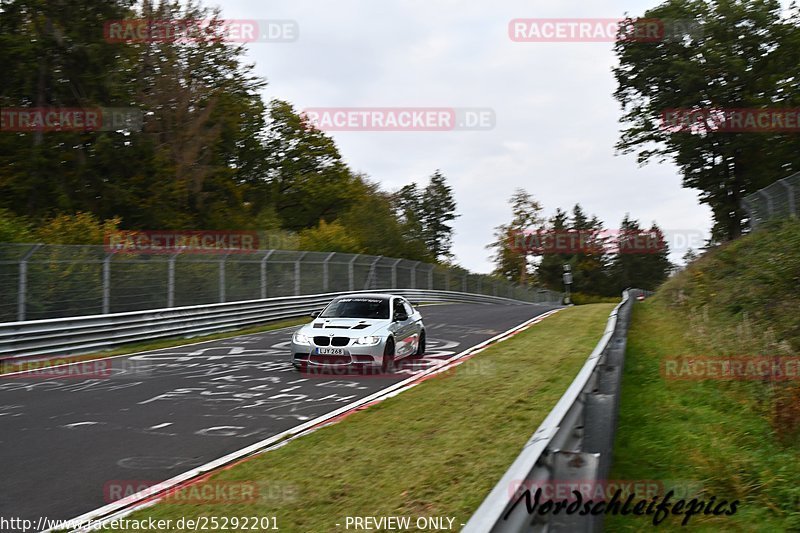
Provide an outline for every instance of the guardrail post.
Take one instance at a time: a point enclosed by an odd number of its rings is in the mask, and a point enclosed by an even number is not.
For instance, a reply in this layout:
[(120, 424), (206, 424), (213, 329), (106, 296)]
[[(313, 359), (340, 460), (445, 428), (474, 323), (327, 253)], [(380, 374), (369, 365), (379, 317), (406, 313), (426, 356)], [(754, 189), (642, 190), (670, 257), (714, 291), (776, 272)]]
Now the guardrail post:
[(329, 260), (337, 253), (332, 252), (324, 259), (323, 264), (323, 292), (329, 292), (329, 270), (328, 266)]
[(102, 314), (108, 314), (110, 311), (110, 268), (112, 255), (111, 253), (107, 253), (103, 261), (102, 280)]
[(767, 218), (769, 218), (776, 213), (774, 213), (774, 206), (772, 198), (767, 192), (762, 189), (758, 193), (766, 200), (767, 210), (768, 213)]
[(300, 262), (303, 258), (309, 252), (304, 252), (295, 260), (294, 273), (294, 292), (295, 296), (299, 296), (301, 293), (301, 273)]
[(402, 260), (403, 259), (398, 259), (392, 264), (391, 279), (392, 289), (396, 289), (397, 287), (397, 266)]
[(176, 260), (179, 254), (174, 254), (169, 257), (168, 263), (168, 268), (167, 291), (167, 307), (170, 308), (175, 306), (174, 302), (175, 298), (175, 268)]
[(794, 217), (798, 216), (793, 187), (791, 184), (786, 181), (786, 178), (782, 178), (784, 179), (778, 180), (787, 190), (789, 211), (790, 216)]
[(260, 261), (260, 277), (261, 299), (266, 299), (268, 294), (267, 287), (267, 262), (269, 258), (274, 252), (274, 250), (269, 250)]
[(27, 291), (28, 269), (28, 262), (30, 258), (42, 245), (40, 244), (35, 244), (29, 251), (24, 254), (19, 263), (18, 296), (17, 321), (24, 321), (26, 317), (26, 301)]
[(483, 277), (479, 276), (477, 278), (477, 291), (475, 291), (479, 294), (482, 294), (482, 278)]
[[(377, 256), (370, 266), (370, 270), (368, 274), (367, 279), (364, 286), (364, 290), (368, 290), (371, 288), (377, 288), (377, 271), (376, 273), (377, 264), (384, 256)], [(370, 285), (375, 285), (375, 287), (370, 287)]]
[(219, 303), (225, 303), (226, 299), (226, 262), (229, 254), (227, 252), (220, 261), (219, 268)]
[(348, 266), (349, 290), (350, 291), (355, 291), (354, 274), (354, 263), (361, 254), (357, 254), (349, 261)]
[(416, 289), (416, 272), (417, 266), (421, 263), (418, 261), (416, 262), (415, 262), (410, 272), (410, 288), (415, 289)]

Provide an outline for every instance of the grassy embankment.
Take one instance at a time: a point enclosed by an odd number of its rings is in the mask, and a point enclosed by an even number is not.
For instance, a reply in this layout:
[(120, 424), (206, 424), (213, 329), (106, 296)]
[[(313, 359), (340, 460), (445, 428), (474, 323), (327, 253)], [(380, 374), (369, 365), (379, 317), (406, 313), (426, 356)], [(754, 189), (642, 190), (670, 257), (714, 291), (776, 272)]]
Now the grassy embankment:
[[(779, 223), (710, 252), (668, 282), (646, 303), (636, 306), (630, 330), (612, 479), (687, 480), (702, 485), (701, 499), (740, 500), (739, 512), (732, 516), (695, 516), (690, 520), (688, 529), (699, 531), (800, 531), (800, 379), (723, 381), (718, 379), (695, 381), (670, 379), (661, 369), (665, 360), (682, 356), (798, 356), (800, 346), (800, 222)], [(645, 518), (619, 517), (607, 519), (608, 531), (639, 531), (650, 524)], [(659, 526), (659, 530), (679, 530), (680, 519), (672, 516)]]

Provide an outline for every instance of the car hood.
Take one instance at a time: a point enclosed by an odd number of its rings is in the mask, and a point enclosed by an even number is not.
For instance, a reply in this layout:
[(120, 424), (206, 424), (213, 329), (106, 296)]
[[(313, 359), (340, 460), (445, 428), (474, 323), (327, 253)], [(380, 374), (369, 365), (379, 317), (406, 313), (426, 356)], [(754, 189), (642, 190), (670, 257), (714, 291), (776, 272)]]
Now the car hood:
[(301, 329), (301, 333), (308, 336), (328, 336), (332, 334), (354, 338), (382, 333), (391, 321), (387, 319), (369, 319), (347, 318), (326, 318), (324, 319), (316, 319), (311, 323), (306, 325)]

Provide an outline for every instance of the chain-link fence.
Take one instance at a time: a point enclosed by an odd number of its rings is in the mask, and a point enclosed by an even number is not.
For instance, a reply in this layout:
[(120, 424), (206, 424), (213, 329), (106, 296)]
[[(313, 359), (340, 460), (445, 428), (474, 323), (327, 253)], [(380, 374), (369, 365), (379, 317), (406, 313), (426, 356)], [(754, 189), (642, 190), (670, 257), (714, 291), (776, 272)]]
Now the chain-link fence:
[(553, 291), (515, 285), (492, 277), (420, 262), (356, 254), (268, 250), (245, 254), (209, 255), (187, 253), (168, 255), (110, 253), (104, 246), (80, 246), (25, 244), (0, 244), (0, 322), (123, 312), (160, 308), (343, 291), (399, 288), (448, 290), (506, 297), (531, 302), (560, 302), (562, 295)]
[(751, 229), (756, 229), (758, 225), (770, 218), (777, 217), (800, 217), (800, 172), (782, 179), (742, 199), (742, 206), (748, 214)]

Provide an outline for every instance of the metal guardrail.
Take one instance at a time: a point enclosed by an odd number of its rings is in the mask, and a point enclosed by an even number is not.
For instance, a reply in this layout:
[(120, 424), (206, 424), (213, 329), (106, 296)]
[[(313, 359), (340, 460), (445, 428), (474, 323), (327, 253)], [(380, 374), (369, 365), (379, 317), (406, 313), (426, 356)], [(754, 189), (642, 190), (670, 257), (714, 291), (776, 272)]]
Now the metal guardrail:
[(574, 380), (555, 406), (525, 445), (522, 451), (470, 519), (462, 531), (469, 533), (504, 532), (587, 532), (600, 531), (602, 527), (602, 516), (581, 516), (577, 514), (529, 513), (525, 493), (533, 494), (537, 488), (550, 482), (603, 480), (608, 478), (618, 408), (619, 394), (627, 333), (633, 300), (642, 291), (624, 290), (622, 300), (610, 314), (603, 335)]
[[(233, 330), (246, 326), (284, 319), (301, 317), (321, 308), (337, 296), (351, 292), (343, 292), (309, 295), (159, 309), (121, 313), (18, 322), (0, 323), (0, 359), (55, 354), (78, 354), (110, 349), (124, 344), (168, 337), (195, 336)], [(357, 291), (361, 293), (381, 292), (403, 295), (414, 303), (425, 302), (503, 303), (517, 305), (533, 305), (526, 302), (499, 297), (449, 291), (406, 289)]]

